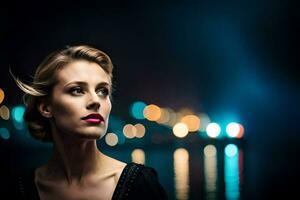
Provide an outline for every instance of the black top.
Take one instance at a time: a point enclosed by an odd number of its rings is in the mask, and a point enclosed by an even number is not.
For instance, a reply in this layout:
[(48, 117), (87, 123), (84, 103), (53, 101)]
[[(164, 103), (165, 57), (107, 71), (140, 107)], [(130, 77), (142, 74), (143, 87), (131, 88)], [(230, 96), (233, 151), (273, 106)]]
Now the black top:
[[(137, 199), (150, 200), (163, 200), (168, 199), (167, 195), (165, 191), (159, 182), (157, 172), (153, 168), (145, 166), (141, 164), (132, 163), (128, 163), (123, 170), (113, 194), (112, 200), (126, 200), (124, 199), (133, 200)], [(12, 194), (12, 196), (16, 196), (18, 199), (35, 200), (40, 200), (38, 192), (34, 182), (34, 173), (35, 169), (30, 171), (32, 172), (18, 176), (18, 182), (16, 190), (16, 193)]]

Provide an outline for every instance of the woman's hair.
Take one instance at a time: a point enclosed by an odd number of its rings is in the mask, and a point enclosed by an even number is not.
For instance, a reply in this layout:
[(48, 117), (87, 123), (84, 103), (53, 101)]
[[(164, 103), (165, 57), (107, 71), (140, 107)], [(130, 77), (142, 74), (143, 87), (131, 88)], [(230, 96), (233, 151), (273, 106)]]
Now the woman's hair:
[(113, 65), (109, 56), (105, 53), (101, 51), (90, 46), (81, 45), (77, 46), (66, 47), (66, 48), (52, 53), (47, 57), (42, 62), (37, 68), (34, 75), (32, 84), (26, 84), (21, 81), (16, 77), (12, 75), (16, 83), (21, 90), (25, 92), (24, 101), (26, 108), (24, 115), (24, 119), (27, 125), (29, 131), (32, 136), (37, 139), (46, 142), (52, 142), (52, 137), (50, 124), (49, 120), (41, 115), (38, 109), (38, 107), (41, 101), (47, 99), (51, 94), (53, 86), (56, 84), (56, 72), (63, 68), (65, 66), (75, 61), (84, 60), (96, 63), (110, 76), (110, 79), (112, 79), (112, 75)]

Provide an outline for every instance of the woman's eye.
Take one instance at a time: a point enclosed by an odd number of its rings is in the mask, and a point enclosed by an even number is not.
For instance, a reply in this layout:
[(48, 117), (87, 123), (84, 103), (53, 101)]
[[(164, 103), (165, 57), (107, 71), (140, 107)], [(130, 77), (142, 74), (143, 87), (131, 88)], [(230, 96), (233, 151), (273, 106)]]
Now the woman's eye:
[(70, 89), (70, 93), (74, 95), (78, 95), (83, 94), (83, 89), (79, 87), (75, 87)]
[(105, 97), (109, 95), (109, 90), (106, 88), (100, 88), (97, 92), (98, 95), (100, 96), (104, 96)]

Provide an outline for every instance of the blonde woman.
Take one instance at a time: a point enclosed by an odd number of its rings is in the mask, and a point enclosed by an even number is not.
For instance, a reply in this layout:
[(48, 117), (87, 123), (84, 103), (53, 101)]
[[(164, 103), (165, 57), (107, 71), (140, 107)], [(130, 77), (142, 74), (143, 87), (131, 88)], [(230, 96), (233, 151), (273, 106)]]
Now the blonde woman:
[(167, 199), (166, 193), (159, 182), (156, 171), (152, 168), (134, 163), (125, 163), (103, 154), (96, 145), (96, 140), (102, 138), (107, 131), (110, 112), (112, 106), (111, 101), (112, 79), (113, 64), (108, 55), (98, 49), (85, 45), (68, 47), (51, 54), (37, 67), (32, 84), (26, 84), (14, 77), (19, 88), (25, 92), (25, 98), (26, 110), (24, 116), (28, 129), (32, 136), (39, 140), (53, 143), (53, 154), (47, 163), (35, 169), (31, 174), (19, 177), (18, 189), (22, 199), (65, 200), (81, 199), (96, 200), (121, 199)]

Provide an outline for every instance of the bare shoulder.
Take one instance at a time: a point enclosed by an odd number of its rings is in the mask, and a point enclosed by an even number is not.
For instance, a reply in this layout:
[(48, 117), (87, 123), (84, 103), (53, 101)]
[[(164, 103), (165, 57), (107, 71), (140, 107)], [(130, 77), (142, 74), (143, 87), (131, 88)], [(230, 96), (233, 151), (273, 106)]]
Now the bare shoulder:
[(126, 167), (127, 163), (121, 161), (111, 157), (104, 154), (103, 155), (105, 162), (106, 169), (104, 170), (106, 171), (114, 174), (115, 181), (117, 182), (119, 179), (121, 175), (124, 168)]

